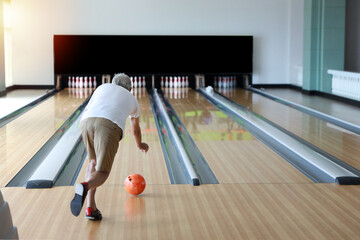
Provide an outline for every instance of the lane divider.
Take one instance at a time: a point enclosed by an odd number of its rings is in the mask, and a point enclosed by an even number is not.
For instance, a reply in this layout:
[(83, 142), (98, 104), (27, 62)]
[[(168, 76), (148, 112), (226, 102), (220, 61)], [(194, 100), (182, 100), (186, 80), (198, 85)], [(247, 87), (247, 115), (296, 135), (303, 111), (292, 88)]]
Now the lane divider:
[(315, 182), (344, 184), (349, 185), (360, 185), (360, 177), (352, 172), (311, 149), (300, 142), (281, 131), (258, 117), (250, 111), (230, 101), (213, 91), (212, 87), (208, 87), (206, 88), (200, 88), (199, 91), (211, 102), (224, 111), (231, 117), (250, 131), (255, 136), (277, 152), (281, 156), (298, 169)]
[(54, 185), (64, 168), (68, 163), (81, 137), (81, 133), (79, 127), (79, 123), (81, 114), (91, 97), (88, 97), (68, 119), (64, 123), (44, 145), (13, 178), (6, 186), (11, 187), (25, 186), (27, 188), (50, 188)]
[(167, 124), (169, 128), (169, 130), (172, 135), (179, 152), (180, 155), (186, 170), (191, 180), (191, 183), (195, 186), (201, 185), (200, 184), (200, 180), (189, 157), (187, 154), (185, 149), (175, 129), (175, 128), (166, 111), (164, 105), (161, 100), (157, 92), (157, 89), (154, 89), (153, 92), (154, 99), (159, 108), (159, 109), (164, 117)]

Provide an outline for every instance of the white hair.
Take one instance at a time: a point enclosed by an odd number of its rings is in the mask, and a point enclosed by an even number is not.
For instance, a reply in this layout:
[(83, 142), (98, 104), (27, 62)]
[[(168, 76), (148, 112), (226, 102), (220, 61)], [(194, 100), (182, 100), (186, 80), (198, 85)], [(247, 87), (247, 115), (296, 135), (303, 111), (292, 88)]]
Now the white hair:
[(115, 84), (123, 87), (130, 91), (131, 89), (131, 82), (130, 77), (123, 73), (117, 73), (119, 74), (115, 74), (112, 80), (112, 84)]

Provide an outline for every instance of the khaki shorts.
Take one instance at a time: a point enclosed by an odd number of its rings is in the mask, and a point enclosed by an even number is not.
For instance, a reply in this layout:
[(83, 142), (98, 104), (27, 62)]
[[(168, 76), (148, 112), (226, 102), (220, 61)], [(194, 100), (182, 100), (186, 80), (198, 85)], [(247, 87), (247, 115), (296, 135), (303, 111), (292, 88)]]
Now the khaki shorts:
[(81, 126), (83, 140), (88, 154), (89, 159), (96, 159), (96, 171), (105, 172), (110, 173), (114, 159), (118, 149), (119, 143), (122, 138), (122, 129), (117, 125), (111, 121), (107, 119), (103, 118), (88, 118), (81, 121)]

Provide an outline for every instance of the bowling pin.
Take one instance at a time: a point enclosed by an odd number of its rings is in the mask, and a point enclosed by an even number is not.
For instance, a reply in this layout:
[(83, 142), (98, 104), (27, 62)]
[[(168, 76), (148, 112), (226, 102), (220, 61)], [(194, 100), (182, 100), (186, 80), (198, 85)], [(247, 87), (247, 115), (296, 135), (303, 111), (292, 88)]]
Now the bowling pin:
[(166, 75), (165, 82), (165, 88), (168, 88), (169, 85), (168, 78)]
[[(173, 80), (171, 76), (170, 75), (170, 80), (169, 87), (172, 88), (173, 87), (173, 83), (172, 80)], [(172, 94), (171, 93), (171, 95), (172, 95)]]
[(134, 80), (134, 87), (137, 88), (137, 77), (135, 75)]
[(161, 76), (161, 82), (160, 83), (162, 89), (164, 86), (163, 76)]
[(97, 86), (96, 76), (94, 76), (93, 85), (95, 89)]
[(68, 87), (71, 88), (71, 77), (69, 75), (68, 80)]
[(87, 76), (85, 76), (84, 81), (84, 88), (87, 88), (88, 86), (88, 81)]
[(72, 80), (72, 82), (71, 87), (74, 88), (75, 86), (75, 77), (73, 75)]
[(90, 76), (89, 79), (89, 83), (88, 81), (89, 88), (92, 88), (92, 80)]
[(185, 86), (188, 87), (189, 85), (188, 76), (186, 76), (185, 82)]
[(145, 76), (143, 76), (142, 86), (144, 89), (146, 85)]
[(141, 82), (141, 77), (139, 75), (138, 80), (138, 86), (140, 89), (142, 85)]

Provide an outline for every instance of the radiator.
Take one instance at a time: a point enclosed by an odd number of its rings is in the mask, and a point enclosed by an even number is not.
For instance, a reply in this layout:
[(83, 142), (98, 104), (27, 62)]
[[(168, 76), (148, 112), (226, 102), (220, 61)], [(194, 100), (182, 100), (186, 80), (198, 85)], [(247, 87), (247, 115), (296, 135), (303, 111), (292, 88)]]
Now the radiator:
[(332, 94), (352, 99), (356, 100), (360, 100), (360, 73), (348, 72), (344, 71), (332, 70), (328, 70), (328, 73), (332, 75)]

